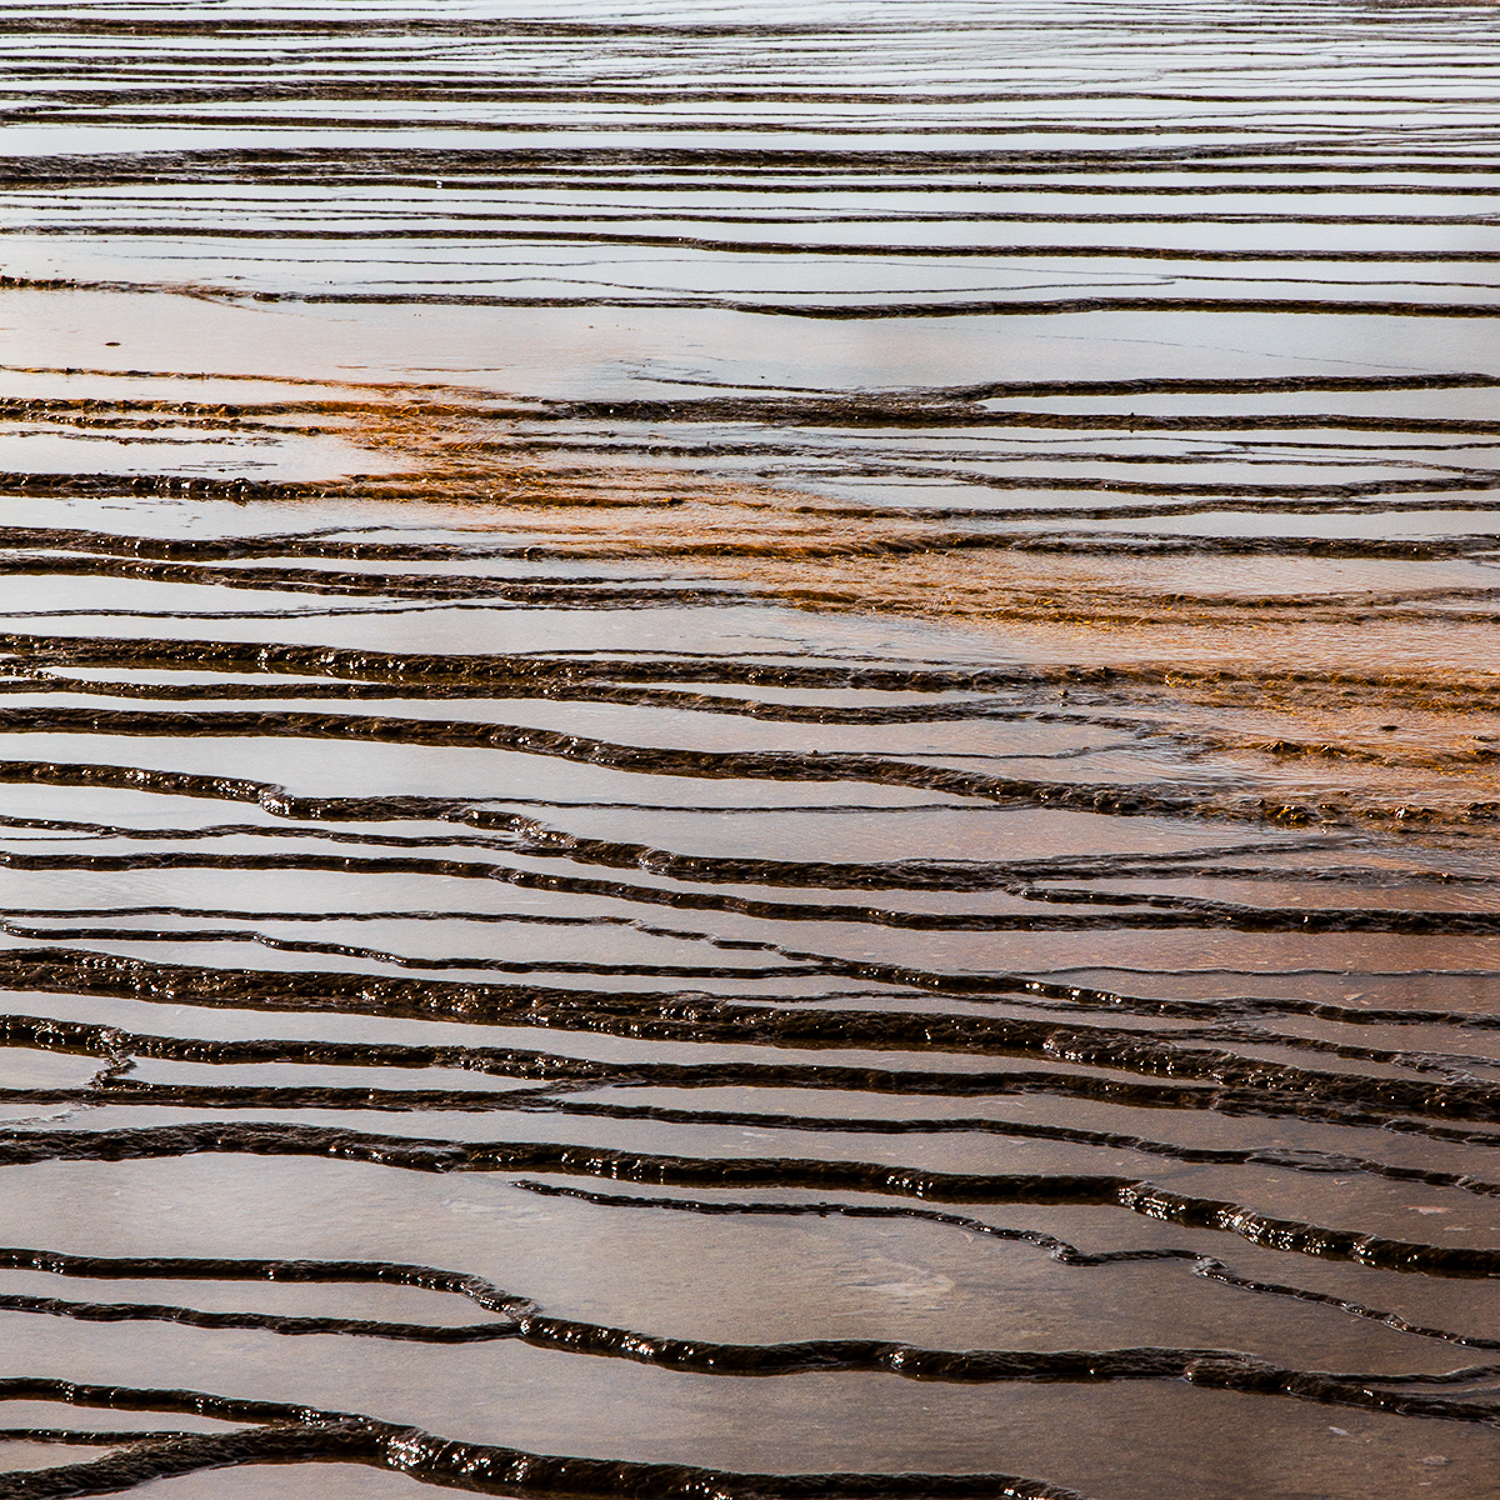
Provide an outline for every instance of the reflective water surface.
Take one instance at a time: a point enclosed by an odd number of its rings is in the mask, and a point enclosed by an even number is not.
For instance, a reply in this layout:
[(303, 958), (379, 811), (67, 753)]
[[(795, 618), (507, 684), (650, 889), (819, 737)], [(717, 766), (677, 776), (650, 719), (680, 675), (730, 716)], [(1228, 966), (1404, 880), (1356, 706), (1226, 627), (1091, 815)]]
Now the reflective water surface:
[(1500, 795), (1497, 28), (1493, 7), (1349, 1), (1105, 7), (1089, 0), (574, 3), (97, 4), (0, 10), (0, 982), (1, 1498), (127, 1493), (198, 1500), (417, 1496), (420, 1485), (513, 1495), (956, 1500), (1368, 1500), (1491, 1493), (1500, 1419)]

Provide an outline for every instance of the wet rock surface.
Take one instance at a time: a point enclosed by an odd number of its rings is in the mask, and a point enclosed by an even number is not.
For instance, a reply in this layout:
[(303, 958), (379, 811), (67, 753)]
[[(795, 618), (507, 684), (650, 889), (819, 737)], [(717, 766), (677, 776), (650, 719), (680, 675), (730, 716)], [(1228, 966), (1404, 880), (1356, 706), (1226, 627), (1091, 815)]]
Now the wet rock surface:
[(1181, 1500), (1489, 1494), (1500, 1422), (1500, 677), (1496, 665), (1496, 17), (1475, 6), (964, 4), (407, 6), (362, 0), (333, 7), (18, 5), (0, 11), (0, 987), (0, 1500), (120, 1493), (220, 1500), (416, 1495), (418, 1485), (517, 1496)]

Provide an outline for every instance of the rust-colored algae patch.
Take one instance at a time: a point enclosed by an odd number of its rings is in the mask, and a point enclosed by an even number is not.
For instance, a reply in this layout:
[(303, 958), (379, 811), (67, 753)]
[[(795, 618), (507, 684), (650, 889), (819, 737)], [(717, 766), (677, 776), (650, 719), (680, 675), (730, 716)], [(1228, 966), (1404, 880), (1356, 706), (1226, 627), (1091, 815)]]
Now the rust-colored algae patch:
[[(785, 400), (644, 412), (677, 419), (675, 449), (658, 426), (633, 433), (630, 408), (578, 411), (452, 385), (258, 380), (203, 375), (215, 399), (185, 397), (170, 378), (72, 370), (100, 387), (0, 403), (9, 431), (99, 436), (128, 456), (128, 472), (11, 472), (0, 483), (14, 493), (62, 496), (112, 493), (283, 504), (307, 501), (433, 506), (434, 519), (474, 538), (475, 556), (520, 559), (566, 577), (578, 563), (744, 590), (752, 597), (797, 608), (921, 621), (962, 631), (968, 646), (1053, 679), (1058, 714), (1083, 705), (1275, 789), (1265, 815), (1293, 822), (1372, 818), (1409, 827), (1488, 822), (1500, 812), (1500, 676), (1491, 663), (1499, 597), (1489, 585), (1484, 537), (1298, 534), (1331, 503), (1318, 492), (1215, 495), (1121, 500), (1113, 484), (1065, 500), (1013, 492), (993, 508), (893, 505), (855, 484), (797, 490), (727, 471), (720, 459), (749, 417), (786, 419)], [(436, 552), (401, 588), (450, 596), (474, 585), (472, 562), (449, 549)], [(257, 476), (163, 468), (151, 460), (219, 450), (256, 454)], [(233, 583), (228, 569), (195, 563), (173, 543), (173, 578)], [(882, 402), (883, 420), (915, 419), (921, 402)], [(337, 590), (359, 579), (325, 570), (302, 586)], [(707, 425), (712, 439), (690, 453), (679, 429)], [(1275, 508), (1270, 523), (1246, 527), (1257, 506)], [(344, 543), (340, 553), (357, 565), (362, 547)]]
[[(464, 526), (513, 541), (532, 560), (649, 565), (684, 579), (717, 579), (798, 608), (900, 617), (949, 626), (1058, 678), (1058, 705), (1114, 702), (1136, 730), (1155, 730), (1284, 785), (1287, 799), (1268, 810), (1287, 821), (1326, 820), (1352, 810), (1409, 827), (1491, 820), (1500, 810), (1500, 673), (1491, 666), (1499, 600), (1462, 547), (1440, 538), (1411, 541), (1237, 534), (1233, 526), (1186, 538), (1153, 529), (1150, 518), (1129, 532), (994, 520), (983, 513), (859, 503), (848, 494), (797, 492), (690, 468), (653, 465), (638, 452), (600, 459), (559, 441), (535, 450), (495, 441), (496, 425), (525, 419), (469, 392), (434, 392), (365, 408), (359, 441), (404, 454), (409, 468), (398, 484), (365, 490), (461, 507)], [(1244, 502), (1227, 497), (1204, 509), (1237, 515)]]

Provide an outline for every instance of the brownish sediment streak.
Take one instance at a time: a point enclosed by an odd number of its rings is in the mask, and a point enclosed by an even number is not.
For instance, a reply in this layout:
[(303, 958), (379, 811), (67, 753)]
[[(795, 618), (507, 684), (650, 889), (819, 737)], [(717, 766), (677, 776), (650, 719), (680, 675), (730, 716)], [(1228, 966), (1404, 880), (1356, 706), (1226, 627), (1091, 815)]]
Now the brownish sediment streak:
[[(1137, 414), (991, 409), (992, 390), (842, 398), (719, 398), (664, 404), (499, 403), (463, 389), (381, 387), (334, 400), (226, 404), (100, 398), (12, 402), (0, 417), (49, 429), (155, 434), (163, 422), (203, 433), (329, 433), (378, 453), (395, 474), (321, 481), (216, 480), (167, 474), (9, 474), (0, 487), (18, 495), (159, 495), (289, 504), (330, 499), (438, 504), (473, 538), (469, 547), (272, 538), (209, 542), (11, 527), (0, 539), (0, 571), (208, 584), (255, 591), (570, 609), (729, 604), (749, 595), (814, 610), (881, 614), (958, 625), (1056, 674), (1056, 714), (1084, 710), (1137, 732), (1163, 734), (1280, 783), (1294, 819), (1364, 816), (1427, 823), (1471, 819), (1500, 802), (1500, 685), (1491, 648), (1500, 613), (1500, 584), (1487, 584), (1496, 478), (1488, 470), (1309, 484), (1099, 477), (1107, 452), (1066, 475), (987, 476), (1029, 503), (991, 509), (893, 506), (724, 478), (714, 465), (716, 442), (697, 454), (682, 442), (696, 432), (785, 449), (818, 432), (996, 423), (1136, 430)], [(1358, 520), (1452, 510), (1468, 518), (1468, 533), (1384, 536)], [(1261, 426), (1338, 428), (1342, 416), (1246, 418), (1247, 439)], [(645, 565), (656, 580), (578, 578), (577, 565)], [(1327, 388), (1411, 389), (1412, 380), (1291, 382), (1296, 395)], [(586, 451), (600, 423), (626, 423), (624, 445), (607, 457)], [(1232, 429), (1232, 417), (1149, 417), (1177, 432)], [(1124, 399), (1166, 399), (1181, 382), (1125, 383)], [(503, 559), (555, 570), (552, 577), (485, 576)], [(1392, 418), (1352, 423), (1401, 437), (1422, 420)], [(662, 424), (682, 449), (676, 468), (659, 464)], [(1237, 383), (1258, 400), (1289, 390), (1285, 381)], [(23, 645), (11, 658), (24, 687), (35, 652)], [(1347, 534), (1298, 534), (1307, 521), (1344, 525)], [(1097, 382), (1076, 395), (1110, 400), (1115, 387)], [(1188, 799), (1208, 811), (1223, 801), (1196, 791)], [(530, 670), (522, 691), (545, 690)], [(1484, 378), (1449, 376), (1471, 389)]]
[[(595, 607), (716, 600), (701, 584), (716, 579), (801, 608), (872, 613), (952, 623), (1039, 663), (1084, 664), (1101, 679), (1059, 677), (1060, 704), (1124, 712), (1137, 728), (1166, 732), (1302, 785), (1290, 798), (1330, 809), (1360, 803), (1428, 821), (1496, 802), (1500, 688), (1489, 647), (1500, 616), (1500, 586), (1483, 582), (1493, 535), (1298, 535), (1301, 518), (1387, 517), (1453, 509), (1485, 528), (1498, 491), (1491, 471), (1309, 484), (1196, 477), (1173, 483), (1089, 472), (988, 477), (1031, 503), (982, 510), (884, 505), (727, 479), (682, 441), (695, 431), (787, 447), (813, 431), (1009, 425), (1122, 432), (1366, 431), (1391, 434), (1489, 432), (1490, 423), (1326, 415), (1199, 416), (991, 408), (994, 397), (1158, 400), (1198, 391), (1236, 397), (1485, 385), (1486, 376), (1091, 383), (838, 398), (718, 397), (671, 403), (501, 403), (462, 389), (381, 387), (376, 399), (212, 407), (184, 403), (32, 402), (7, 413), (17, 420), (119, 427), (166, 420), (237, 430), (329, 430), (396, 459), (397, 477), (300, 483), (74, 475), (11, 476), (4, 484), (26, 494), (167, 493), (287, 502), (326, 496), (457, 505), (475, 541), (470, 552), (304, 541), (302, 567), (277, 566), (278, 590)], [(278, 539), (212, 544), (13, 531), (0, 567), (30, 571), (41, 548), (47, 570), (263, 589)], [(483, 578), (472, 566), (488, 556), (549, 564), (645, 564), (665, 571), (670, 588)], [(1268, 517), (1254, 534), (1162, 533), (1163, 522)], [(609, 462), (587, 452), (588, 432), (604, 422), (628, 424)], [(428, 573), (339, 570), (339, 560), (444, 563)], [(673, 469), (652, 461), (663, 440), (651, 423), (672, 433), (683, 457)]]
[[(150, 1390), (25, 1377), (0, 1380), (0, 1400), (28, 1400), (124, 1410), (199, 1415), (254, 1425), (229, 1432), (119, 1434), (122, 1450), (95, 1461), (0, 1477), (0, 1500), (51, 1500), (127, 1490), (150, 1481), (246, 1464), (353, 1463), (394, 1470), (420, 1482), (480, 1494), (595, 1497), (625, 1494), (658, 1496), (665, 1500), (950, 1500), (1085, 1500), (1079, 1492), (1041, 1481), (999, 1473), (745, 1473), (672, 1464), (556, 1456), (438, 1437), (419, 1428), (297, 1404), (239, 1399), (189, 1390)], [(1449, 1415), (1472, 1420), (1472, 1415), (1453, 1402)], [(1376, 1405), (1368, 1394), (1360, 1404)], [(1411, 1397), (1412, 1411), (1423, 1399)]]

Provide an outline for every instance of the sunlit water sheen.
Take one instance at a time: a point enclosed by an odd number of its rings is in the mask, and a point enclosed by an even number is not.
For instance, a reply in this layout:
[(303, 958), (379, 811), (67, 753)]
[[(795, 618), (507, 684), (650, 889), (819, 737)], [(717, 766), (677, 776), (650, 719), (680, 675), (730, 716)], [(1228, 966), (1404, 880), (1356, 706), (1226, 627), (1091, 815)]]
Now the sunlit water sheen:
[(432, 1483), (480, 1493), (685, 1500), (1364, 1500), (1493, 1494), (1500, 1415), (1500, 687), (1497, 615), (1500, 19), (1489, 5), (1085, 3), (344, 4), (22, 5), (0, 10), (0, 731), (0, 1168), (0, 1500), (136, 1491), (163, 1500), (399, 1500)]

